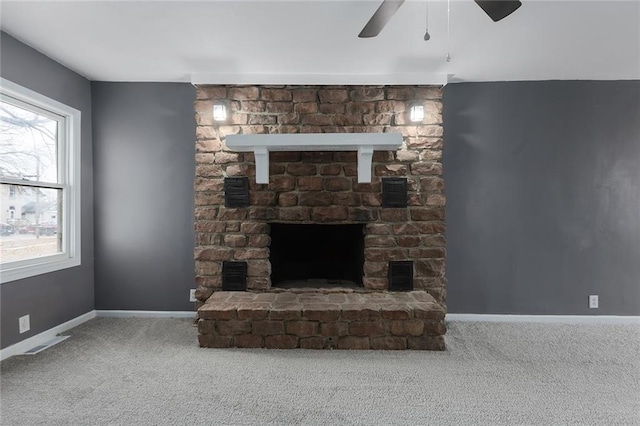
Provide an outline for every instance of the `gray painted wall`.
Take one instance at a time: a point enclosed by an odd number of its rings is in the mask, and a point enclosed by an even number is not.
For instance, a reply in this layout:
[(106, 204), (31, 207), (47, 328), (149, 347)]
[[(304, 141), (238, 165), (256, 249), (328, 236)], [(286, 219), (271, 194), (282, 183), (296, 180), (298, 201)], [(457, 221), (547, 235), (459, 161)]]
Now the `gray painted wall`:
[(137, 310), (194, 310), (194, 305), (188, 301), (189, 289), (195, 288), (194, 262), (193, 258), (194, 242), (193, 218), (194, 200), (193, 182), (195, 171), (195, 122), (193, 105), (196, 90), (190, 85), (177, 83), (94, 83), (92, 87), (94, 119), (95, 239), (96, 262), (95, 275), (96, 309)]
[[(444, 98), (445, 145), (444, 164), (446, 191), (448, 306), (450, 313), (586, 314), (640, 315), (640, 82), (551, 82), (452, 84), (446, 87)], [(600, 295), (600, 309), (588, 309), (589, 294)]]
[[(4, 348), (90, 311), (94, 309), (93, 254), (93, 190), (91, 108), (91, 89), (89, 81), (13, 38), (2, 31), (0, 35), (0, 73), (2, 77), (75, 108), (81, 111), (81, 156), (82, 163), (81, 186), (82, 262), (81, 266), (0, 285), (0, 347)], [(31, 330), (23, 334), (18, 334), (18, 317), (30, 314)]]

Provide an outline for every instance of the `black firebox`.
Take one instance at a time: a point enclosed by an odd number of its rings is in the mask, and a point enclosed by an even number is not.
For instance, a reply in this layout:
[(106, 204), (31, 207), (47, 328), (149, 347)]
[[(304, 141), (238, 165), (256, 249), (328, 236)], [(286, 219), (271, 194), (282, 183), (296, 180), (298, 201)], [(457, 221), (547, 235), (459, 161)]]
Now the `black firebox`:
[(362, 287), (364, 257), (364, 224), (334, 225), (302, 224), (283, 224), (273, 223), (271, 227), (270, 259), (272, 269), (271, 278), (273, 287)]

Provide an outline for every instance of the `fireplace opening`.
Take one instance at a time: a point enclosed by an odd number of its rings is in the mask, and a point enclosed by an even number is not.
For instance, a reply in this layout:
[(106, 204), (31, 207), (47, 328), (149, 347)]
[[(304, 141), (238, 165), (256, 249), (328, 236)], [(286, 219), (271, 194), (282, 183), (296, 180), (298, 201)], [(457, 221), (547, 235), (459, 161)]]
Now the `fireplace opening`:
[(282, 288), (349, 287), (362, 287), (364, 257), (364, 224), (334, 225), (300, 224), (283, 224), (273, 223), (271, 227), (270, 259), (272, 270), (271, 277), (273, 286)]

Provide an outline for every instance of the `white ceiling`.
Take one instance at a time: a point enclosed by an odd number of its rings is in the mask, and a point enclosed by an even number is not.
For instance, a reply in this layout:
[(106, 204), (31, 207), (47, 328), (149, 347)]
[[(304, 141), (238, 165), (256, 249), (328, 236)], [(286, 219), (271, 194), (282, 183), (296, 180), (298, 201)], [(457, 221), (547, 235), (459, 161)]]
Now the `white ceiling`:
[[(640, 1), (523, 0), (522, 8), (496, 24), (471, 0), (452, 0), (450, 6), (450, 37), (447, 36), (447, 1), (429, 0), (429, 30), (432, 40), (424, 42), (425, 1), (407, 1), (377, 38), (360, 39), (356, 36), (379, 5), (380, 1), (179, 1), (20, 1), (2, 0), (0, 8), (2, 30), (91, 80), (233, 83), (384, 83), (389, 84), (438, 82), (449, 74), (449, 81), (493, 81), (575, 79), (615, 80), (640, 78)], [(451, 57), (450, 63), (445, 60), (448, 51)]]

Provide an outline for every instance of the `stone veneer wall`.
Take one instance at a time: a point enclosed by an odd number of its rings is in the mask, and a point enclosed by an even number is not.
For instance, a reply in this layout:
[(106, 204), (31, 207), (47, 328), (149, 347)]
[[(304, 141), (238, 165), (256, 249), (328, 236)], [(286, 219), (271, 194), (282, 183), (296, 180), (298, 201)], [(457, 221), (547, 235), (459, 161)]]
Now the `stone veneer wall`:
[[(248, 261), (248, 290), (261, 292), (270, 289), (269, 223), (323, 223), (327, 224), (366, 223), (364, 278), (364, 289), (387, 290), (388, 260), (414, 260), (414, 289), (428, 291), (443, 306), (446, 296), (443, 180), (442, 176), (442, 88), (431, 86), (198, 86), (195, 107), (197, 126), (195, 190), (196, 271), (198, 287), (195, 295), (201, 303), (221, 287), (222, 262), (227, 260)], [(270, 154), (270, 185), (255, 183), (254, 154), (230, 152), (225, 145), (225, 136), (231, 134), (288, 133), (342, 133), (398, 132), (403, 135), (403, 144), (397, 152), (374, 152), (372, 183), (357, 183), (357, 161), (355, 152), (274, 152)], [(381, 208), (381, 176), (407, 177), (409, 197), (409, 208)], [(250, 176), (250, 207), (238, 209), (224, 208), (223, 182), (225, 176)], [(230, 114), (225, 123), (213, 122), (212, 105), (219, 100), (225, 101)], [(408, 118), (409, 107), (416, 103), (425, 105), (425, 119), (420, 123), (411, 123)]]

